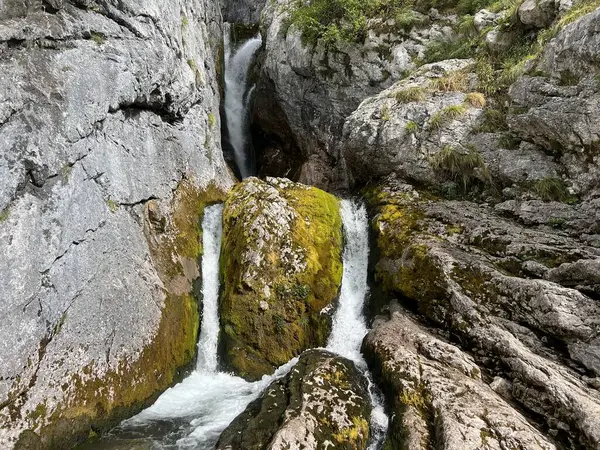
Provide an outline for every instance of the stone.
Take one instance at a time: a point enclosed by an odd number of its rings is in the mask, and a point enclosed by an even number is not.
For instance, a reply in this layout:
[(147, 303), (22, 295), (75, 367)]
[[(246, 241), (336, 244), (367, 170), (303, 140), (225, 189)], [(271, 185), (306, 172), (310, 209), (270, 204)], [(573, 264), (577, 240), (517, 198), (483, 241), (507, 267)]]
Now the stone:
[(220, 36), (218, 5), (203, 1), (130, 1), (125, 4), (101, 1), (88, 8), (88, 2), (0, 2), (0, 248), (0, 314), (8, 319), (0, 329), (0, 448), (12, 449), (22, 433), (21, 443), (39, 440), (42, 447), (68, 448), (88, 437), (91, 428), (102, 430), (136, 411), (178, 379), (193, 360), (198, 326), (197, 302), (192, 295), (192, 281), (199, 273), (197, 262), (200, 250), (198, 227), (202, 200), (222, 198), (233, 181), (221, 154), (219, 121), (211, 127), (209, 117), (219, 117), (219, 95), (214, 36)]
[(555, 0), (526, 0), (518, 7), (518, 17), (521, 23), (539, 28), (543, 28), (548, 26), (552, 23), (556, 16), (557, 12)]
[(222, 434), (217, 445), (217, 450), (243, 450), (251, 448), (269, 448), (275, 450), (298, 448), (310, 450), (332, 447), (356, 450), (363, 450), (367, 448), (369, 437), (370, 399), (365, 378), (351, 361), (322, 350), (309, 350), (301, 355), (298, 361), (286, 376), (273, 382), (258, 399), (249, 405), (245, 411), (234, 420)]
[(482, 32), (486, 28), (497, 25), (498, 21), (503, 15), (500, 13), (494, 13), (486, 9), (479, 10), (474, 16), (474, 25), (478, 32)]
[(225, 356), (225, 367), (248, 379), (255, 380), (269, 373), (306, 349), (325, 345), (331, 327), (329, 315), (321, 312), (325, 307), (330, 305), (338, 298), (342, 273), (342, 225), (337, 198), (320, 190), (283, 179), (268, 178), (264, 181), (250, 177), (232, 190), (225, 204), (222, 261), (224, 285), (220, 305), (222, 339)]

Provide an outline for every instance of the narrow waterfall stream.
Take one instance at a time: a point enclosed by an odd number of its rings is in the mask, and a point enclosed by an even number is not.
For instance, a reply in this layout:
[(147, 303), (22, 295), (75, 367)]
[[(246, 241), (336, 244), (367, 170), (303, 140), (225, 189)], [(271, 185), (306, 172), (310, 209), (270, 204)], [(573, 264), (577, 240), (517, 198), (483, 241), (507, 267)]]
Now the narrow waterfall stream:
[[(216, 205), (206, 208), (202, 224), (204, 254), (202, 259), (203, 305), (201, 331), (198, 343), (198, 359), (196, 370), (182, 382), (164, 392), (152, 406), (126, 421), (100, 442), (85, 449), (113, 449), (134, 448), (139, 443), (150, 449), (212, 450), (222, 431), (255, 399), (276, 379), (286, 375), (297, 362), (297, 357), (281, 367), (272, 376), (265, 376), (259, 381), (252, 383), (236, 376), (218, 371), (218, 357), (217, 352), (219, 328), (218, 300), (219, 294), (219, 259), (221, 247), (223, 205)], [(327, 349), (355, 362), (369, 382), (371, 398), (374, 407), (371, 419), (372, 435), (369, 450), (379, 449), (387, 429), (387, 417), (384, 412), (381, 397), (371, 382), (367, 366), (360, 352), (361, 343), (368, 330), (363, 312), (364, 304), (368, 294), (367, 271), (369, 247), (367, 214), (364, 205), (348, 200), (342, 200), (341, 208), (345, 237), (345, 247), (343, 255), (343, 277), (339, 304), (335, 314)]]
[(251, 145), (249, 141), (250, 113), (249, 108), (254, 86), (248, 86), (248, 73), (256, 53), (262, 45), (262, 40), (260, 34), (244, 43), (236, 49), (232, 41), (231, 30), (228, 23), (224, 31), (225, 63), (225, 88), (224, 105), (227, 129), (230, 142), (234, 152), (235, 161), (242, 179), (252, 176), (255, 172), (254, 161), (251, 151)]
[(341, 212), (344, 229), (345, 243), (343, 255), (343, 273), (339, 304), (335, 312), (332, 330), (327, 346), (328, 350), (352, 360), (364, 374), (369, 384), (369, 391), (373, 408), (371, 419), (371, 442), (368, 450), (379, 449), (387, 431), (388, 419), (383, 406), (383, 397), (372, 381), (367, 365), (360, 351), (362, 342), (368, 331), (364, 313), (365, 303), (368, 293), (369, 225), (365, 205), (349, 200), (341, 200)]

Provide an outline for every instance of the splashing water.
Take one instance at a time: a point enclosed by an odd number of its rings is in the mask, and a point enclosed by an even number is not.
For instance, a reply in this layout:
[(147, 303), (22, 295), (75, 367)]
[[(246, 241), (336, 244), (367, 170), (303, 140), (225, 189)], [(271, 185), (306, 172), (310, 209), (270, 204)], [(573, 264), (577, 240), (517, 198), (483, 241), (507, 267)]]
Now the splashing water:
[(243, 179), (253, 175), (254, 165), (250, 154), (249, 131), (249, 108), (254, 86), (248, 87), (248, 73), (256, 53), (262, 45), (262, 40), (260, 34), (244, 43), (235, 51), (232, 47), (230, 27), (226, 27), (224, 35), (225, 57), (225, 89), (224, 108), (229, 139), (234, 151), (235, 161)]
[(372, 435), (369, 450), (379, 449), (386, 434), (388, 426), (388, 418), (384, 411), (382, 394), (373, 382), (365, 361), (360, 351), (362, 342), (368, 330), (363, 311), (369, 290), (367, 281), (368, 273), (369, 244), (368, 219), (365, 206), (350, 200), (341, 200), (341, 214), (344, 228), (345, 244), (343, 255), (343, 273), (339, 304), (334, 316), (332, 331), (328, 342), (327, 349), (353, 361), (364, 374), (369, 384), (369, 391), (373, 408), (371, 418), (371, 431)]

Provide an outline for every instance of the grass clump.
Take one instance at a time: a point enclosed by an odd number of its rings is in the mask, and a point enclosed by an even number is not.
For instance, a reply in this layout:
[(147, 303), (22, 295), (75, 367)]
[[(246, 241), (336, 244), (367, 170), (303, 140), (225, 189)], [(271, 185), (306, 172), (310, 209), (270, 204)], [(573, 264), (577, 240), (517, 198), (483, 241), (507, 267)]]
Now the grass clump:
[(415, 134), (419, 132), (419, 126), (417, 123), (413, 121), (409, 121), (406, 125), (405, 128), (405, 132), (408, 134)]
[(468, 110), (467, 105), (461, 104), (459, 105), (451, 105), (439, 111), (430, 118), (429, 124), (432, 129), (437, 130), (441, 129), (446, 124), (455, 120), (464, 114)]
[(480, 153), (475, 148), (461, 149), (447, 145), (439, 152), (430, 158), (430, 164), (434, 171), (444, 179), (453, 181), (461, 185), (465, 194), (473, 185), (481, 182), (486, 183), (490, 183), (490, 177), (486, 166)]
[(380, 116), (381, 120), (386, 122), (391, 120), (391, 115), (389, 106), (386, 104), (380, 108)]
[(10, 212), (8, 206), (7, 208), (0, 212), (0, 223), (2, 223), (9, 219)]
[(534, 182), (532, 190), (545, 202), (555, 201), (560, 202), (567, 202), (571, 200), (571, 197), (565, 184), (561, 179), (554, 177), (547, 177)]
[(484, 94), (477, 92), (472, 92), (468, 94), (467, 95), (465, 101), (467, 103), (474, 107), (479, 108), (484, 108), (486, 105), (486, 100)]
[(469, 86), (469, 78), (467, 72), (463, 70), (457, 70), (439, 78), (432, 79), (429, 83), (429, 88), (434, 91), (441, 92), (453, 92), (457, 91), (462, 92), (468, 90)]
[(105, 35), (102, 33), (94, 31), (90, 31), (90, 39), (94, 41), (97, 45), (101, 45), (105, 43), (106, 39)]
[(397, 91), (392, 94), (395, 99), (400, 103), (407, 103), (423, 101), (426, 97), (426, 93), (425, 89), (419, 86), (411, 87)]

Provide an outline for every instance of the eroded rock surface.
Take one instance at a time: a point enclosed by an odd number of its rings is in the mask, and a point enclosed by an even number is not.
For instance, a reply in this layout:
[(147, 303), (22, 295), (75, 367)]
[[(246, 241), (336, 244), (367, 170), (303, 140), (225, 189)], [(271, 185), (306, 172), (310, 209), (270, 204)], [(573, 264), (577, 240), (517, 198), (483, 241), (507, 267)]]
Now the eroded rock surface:
[(281, 179), (268, 178), (265, 182), (251, 177), (233, 189), (225, 204), (222, 256), (224, 290), (221, 299), (221, 316), (222, 338), (227, 366), (248, 379), (256, 379), (282, 365), (305, 349), (324, 345), (330, 331), (330, 317), (328, 313), (339, 292), (342, 273), (342, 225), (337, 198), (320, 190)]
[(339, 448), (351, 450), (366, 449), (369, 437), (369, 420), (371, 407), (365, 379), (351, 361), (323, 350), (311, 350), (304, 353), (288, 375), (272, 383), (261, 397), (250, 405), (223, 433), (217, 446), (221, 450), (242, 450), (254, 448), (277, 450), (300, 448), (306, 449)]
[(168, 1), (93, 2), (0, 2), (0, 263), (0, 313), (6, 319), (0, 330), (0, 447), (11, 449), (24, 429), (38, 432), (26, 434), (36, 448), (64, 448), (88, 436), (91, 426), (99, 429), (140, 407), (180, 376), (179, 370), (193, 359), (198, 322), (197, 303), (191, 295), (191, 281), (198, 276), (197, 259), (200, 250), (197, 227), (202, 202), (218, 199), (232, 182), (220, 151), (218, 90), (216, 81), (214, 36), (220, 36), (217, 5), (201, 0), (190, 2)]
[[(545, 436), (570, 447), (597, 448), (600, 443), (600, 395), (597, 390), (600, 305), (593, 297), (595, 278), (586, 276), (587, 286), (581, 280), (600, 260), (600, 250), (547, 226), (526, 228), (496, 215), (490, 207), (465, 202), (436, 200), (418, 193), (410, 186), (391, 180), (371, 197), (376, 209), (374, 224), (381, 256), (376, 267), (376, 276), (385, 289), (400, 296), (431, 323), (440, 327), (440, 333), (472, 354), (489, 383), (495, 377), (501, 377), (494, 385), (507, 399), (538, 420)], [(536, 445), (547, 448), (547, 441), (539, 438)], [(430, 400), (436, 405), (438, 394), (432, 391)]]

